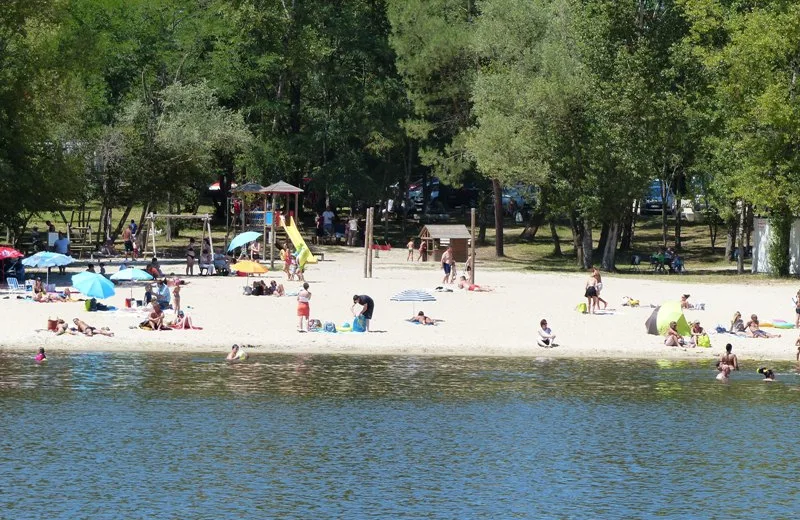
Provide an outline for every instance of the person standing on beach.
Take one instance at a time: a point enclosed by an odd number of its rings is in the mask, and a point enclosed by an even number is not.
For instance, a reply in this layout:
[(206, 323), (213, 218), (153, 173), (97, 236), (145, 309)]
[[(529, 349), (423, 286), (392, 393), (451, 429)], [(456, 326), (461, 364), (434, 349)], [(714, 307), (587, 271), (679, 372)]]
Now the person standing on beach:
[(427, 261), (427, 242), (423, 239), (421, 242), (418, 252), (419, 254), (417, 261)]
[[(297, 314), (299, 318), (298, 331), (301, 332), (306, 332), (310, 313), (310, 304), (311, 293), (308, 289), (310, 285), (306, 282), (304, 282), (302, 288), (298, 293), (297, 298), (298, 305), (297, 306)], [(305, 329), (304, 326), (304, 320), (305, 322)]]
[(127, 262), (129, 255), (133, 255), (133, 249), (132, 232), (130, 227), (125, 227), (122, 234), (122, 238), (124, 243), (124, 258)]
[(412, 261), (413, 263), (414, 257), (414, 248), (415, 250), (414, 244), (414, 240), (412, 236), (407, 244), (408, 253), (407, 256), (407, 261)]
[(447, 283), (451, 283), (451, 276), (453, 260), (452, 249), (451, 247), (448, 247), (442, 255), (441, 260), (441, 265), (444, 272), (444, 276), (442, 280), (443, 284)]
[[(353, 305), (350, 310), (353, 311), (354, 316), (363, 316), (365, 320), (365, 332), (369, 332), (369, 325), (373, 315), (374, 309), (374, 301), (370, 296), (364, 295), (353, 295)], [(355, 305), (361, 305), (362, 307), (357, 313), (355, 310)]]
[(800, 290), (798, 290), (798, 291), (795, 298), (794, 297), (795, 309), (796, 317), (795, 328), (800, 328)]
[(185, 270), (187, 276), (192, 276), (195, 263), (195, 258), (196, 254), (195, 247), (195, 242), (194, 238), (190, 238), (186, 250), (186, 272)]
[(584, 295), (587, 299), (587, 312), (591, 314), (595, 313), (597, 307), (598, 299), (596, 286), (597, 280), (591, 273), (586, 282), (585, 287), (585, 295)]
[(603, 287), (602, 278), (600, 272), (596, 267), (592, 266), (591, 268), (591, 272), (596, 281), (595, 285), (595, 289), (597, 296), (597, 300), (603, 303), (603, 309), (606, 309), (607, 303), (601, 296), (601, 292)]

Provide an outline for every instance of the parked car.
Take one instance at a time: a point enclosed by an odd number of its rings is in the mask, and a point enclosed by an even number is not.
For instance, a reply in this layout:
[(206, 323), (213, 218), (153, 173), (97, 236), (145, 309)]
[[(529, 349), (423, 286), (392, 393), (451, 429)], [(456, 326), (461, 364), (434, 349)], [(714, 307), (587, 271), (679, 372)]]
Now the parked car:
[(648, 214), (662, 214), (662, 209), (666, 207), (668, 213), (673, 213), (676, 208), (675, 198), (670, 190), (666, 190), (666, 201), (662, 194), (662, 181), (652, 181), (645, 196), (640, 202), (639, 213), (643, 215)]

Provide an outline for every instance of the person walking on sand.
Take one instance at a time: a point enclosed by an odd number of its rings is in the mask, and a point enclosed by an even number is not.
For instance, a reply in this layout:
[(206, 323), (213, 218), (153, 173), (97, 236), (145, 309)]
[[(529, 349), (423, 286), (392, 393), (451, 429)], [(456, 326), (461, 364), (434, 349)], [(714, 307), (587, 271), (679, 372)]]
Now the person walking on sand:
[(443, 284), (447, 283), (451, 283), (452, 261), (453, 256), (452, 253), (452, 248), (448, 247), (442, 255), (441, 260), (441, 265), (444, 272), (444, 276), (442, 280)]
[[(298, 329), (299, 332), (306, 332), (308, 327), (308, 323), (310, 312), (310, 306), (309, 304), (311, 296), (311, 292), (308, 290), (309, 286), (308, 282), (304, 282), (302, 288), (298, 293), (297, 298), (298, 305), (297, 306), (297, 314), (299, 318)], [(304, 326), (304, 320), (305, 322), (305, 329)]]
[(127, 262), (129, 255), (133, 256), (133, 247), (132, 232), (129, 226), (126, 226), (123, 231), (122, 237), (124, 244), (124, 258)]
[(603, 287), (602, 279), (600, 271), (596, 267), (592, 266), (591, 271), (592, 275), (596, 281), (595, 285), (595, 289), (597, 296), (597, 300), (603, 303), (603, 309), (607, 309), (607, 303), (603, 298), (602, 300), (601, 294)]
[(594, 314), (597, 309), (598, 299), (596, 286), (597, 280), (591, 273), (586, 282), (585, 287), (585, 293), (584, 295), (587, 299), (587, 313)]
[(414, 252), (415, 246), (413, 237), (408, 240), (407, 246), (408, 252), (406, 261), (412, 261), (413, 263), (414, 257)]
[[(351, 310), (355, 316), (363, 316), (365, 320), (365, 332), (369, 332), (369, 325), (373, 315), (374, 309), (374, 301), (369, 295), (353, 295), (353, 305), (351, 306)], [(356, 305), (362, 305), (361, 309), (357, 313), (355, 309)]]

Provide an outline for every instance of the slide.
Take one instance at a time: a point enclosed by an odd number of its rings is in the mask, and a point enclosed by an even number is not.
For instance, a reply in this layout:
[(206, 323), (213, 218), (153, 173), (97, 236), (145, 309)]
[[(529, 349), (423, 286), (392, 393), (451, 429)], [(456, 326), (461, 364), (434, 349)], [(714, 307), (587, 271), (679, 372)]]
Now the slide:
[(298, 265), (303, 269), (306, 263), (317, 264), (317, 259), (310, 251), (290, 216), (289, 224), (284, 219), (284, 226), (283, 226), (295, 249), (295, 254), (298, 260)]

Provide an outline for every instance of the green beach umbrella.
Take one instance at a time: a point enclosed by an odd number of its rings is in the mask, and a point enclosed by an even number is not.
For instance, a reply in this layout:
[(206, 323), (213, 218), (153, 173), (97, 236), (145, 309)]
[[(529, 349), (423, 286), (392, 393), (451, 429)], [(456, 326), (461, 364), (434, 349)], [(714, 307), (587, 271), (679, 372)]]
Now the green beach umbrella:
[(677, 322), (677, 332), (684, 337), (690, 335), (690, 327), (684, 315), (679, 301), (668, 301), (656, 308), (646, 322), (646, 327), (649, 334), (658, 335), (664, 335), (669, 327), (669, 323), (673, 321)]

